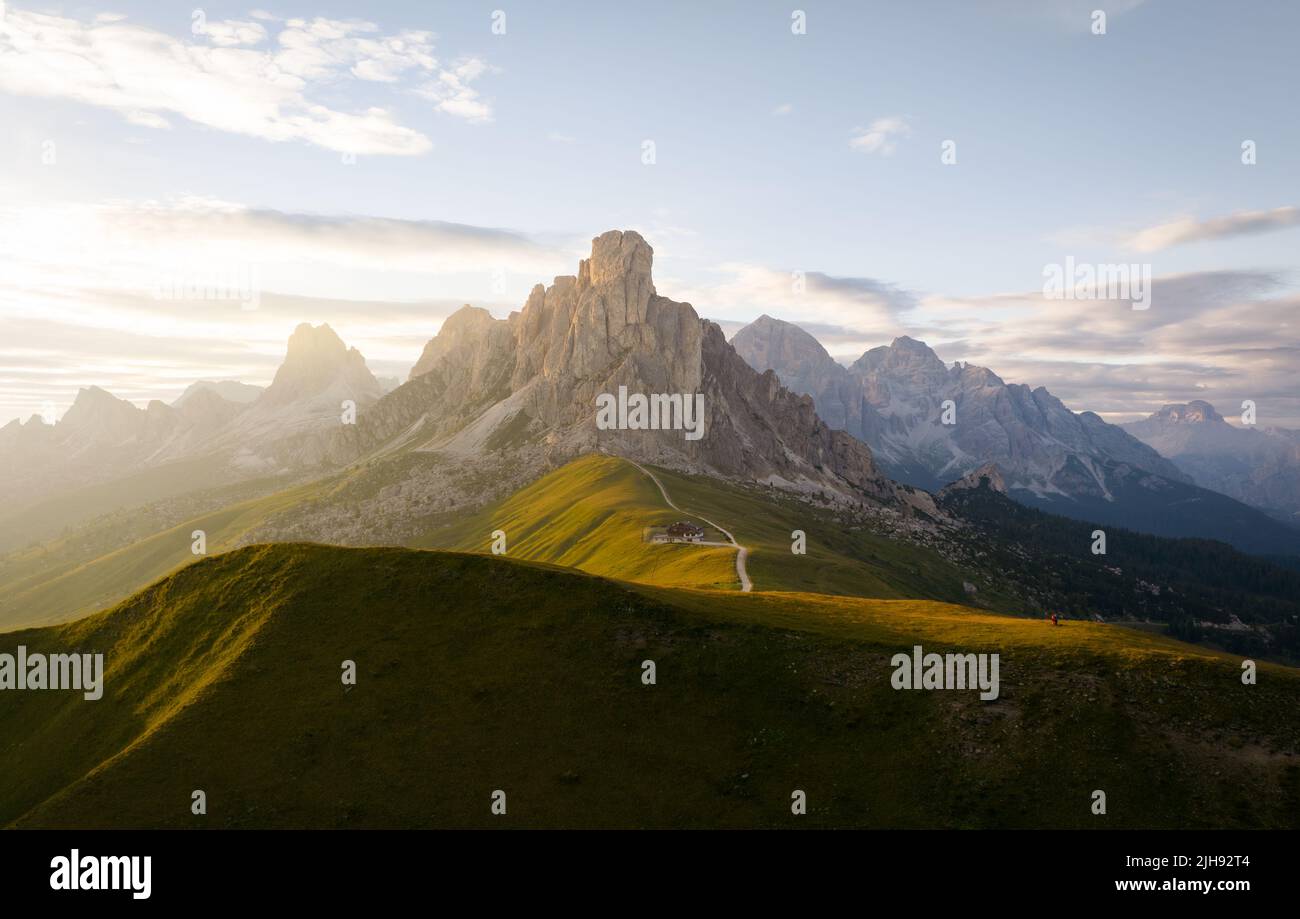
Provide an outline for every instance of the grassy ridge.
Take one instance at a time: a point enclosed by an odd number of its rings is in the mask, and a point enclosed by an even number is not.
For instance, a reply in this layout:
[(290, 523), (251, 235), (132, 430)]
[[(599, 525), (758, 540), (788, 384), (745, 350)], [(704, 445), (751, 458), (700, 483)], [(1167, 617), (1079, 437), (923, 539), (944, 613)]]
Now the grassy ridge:
[[(103, 650), (108, 656), (105, 699), (90, 703), (69, 692), (0, 692), (0, 825), (37, 826), (1109, 826), (1295, 826), (1300, 809), (1300, 676), (1285, 668), (1263, 666), (1258, 687), (1240, 685), (1238, 661), (1153, 636), (1075, 621), (1058, 628), (932, 602), (687, 590), (620, 583), (528, 562), (477, 555), (286, 544), (251, 547), (194, 563), (114, 608), (76, 623), (5, 636), (34, 650)], [(909, 692), (890, 689), (890, 656), (916, 642), (930, 650), (997, 651), (1002, 655), (1002, 698), (987, 704), (969, 692)], [(790, 793), (796, 787), (808, 793), (808, 816), (790, 816)], [(208, 793), (208, 816), (190, 815), (190, 792), (199, 787)], [(489, 796), (497, 788), (508, 792), (508, 815), (489, 814)], [(340, 663), (357, 661), (359, 685), (341, 686)], [(1089, 813), (1094, 788), (1108, 793), (1108, 816)], [(658, 684), (641, 685), (641, 661), (656, 661)]]
[[(509, 557), (550, 563), (603, 575), (667, 586), (738, 588), (734, 548), (647, 543), (641, 538), (646, 527), (666, 525), (691, 516), (668, 508), (653, 481), (629, 462), (611, 457), (593, 455), (577, 459), (500, 502), (430, 532), (413, 543), (418, 548), (445, 548), (463, 551), (489, 551), (493, 531), (506, 532)], [(724, 536), (706, 526), (706, 541), (724, 541)]]
[(36, 625), (73, 620), (109, 605), (165, 574), (194, 561), (192, 532), (204, 530), (209, 554), (234, 547), (242, 537), (276, 513), (283, 511), (318, 493), (320, 486), (315, 483), (279, 491), (271, 496), (242, 501), (202, 515), (111, 552), (80, 563), (75, 556), (52, 565), (41, 564), (39, 558), (17, 559), (0, 587), (0, 630), (18, 625)]
[[(734, 550), (721, 547), (645, 544), (640, 540), (644, 527), (669, 523), (697, 512), (728, 528), (751, 550), (748, 569), (756, 588), (895, 598), (916, 596), (962, 603), (965, 574), (932, 551), (862, 530), (848, 530), (828, 514), (796, 501), (750, 491), (712, 479), (655, 470), (685, 514), (669, 509), (649, 478), (629, 462), (605, 455), (589, 455), (573, 461), (515, 494), (476, 513), (461, 516), (409, 542), (414, 547), (487, 552), (494, 529), (506, 531), (510, 557), (554, 563), (605, 576), (665, 586), (738, 589)], [(44, 546), (15, 553), (0, 560), (0, 630), (69, 621), (116, 602), (192, 560), (190, 533), (199, 528), (207, 533), (209, 554), (229, 550), (269, 521), (300, 508), (357, 500), (355, 489), (374, 485), (372, 470), (357, 468), (317, 481), (234, 502), (108, 552), (96, 551), (95, 542), (78, 533)], [(981, 584), (980, 600), (992, 609), (1015, 610), (1015, 601), (999, 595), (995, 585)], [(796, 528), (808, 532), (807, 556), (790, 553), (790, 532)], [(705, 538), (720, 541), (723, 537), (708, 527)]]
[(0, 552), (7, 552), (19, 547), (57, 536), (62, 531), (104, 514), (127, 508), (137, 507), (193, 491), (195, 485), (223, 474), (229, 458), (223, 455), (213, 455), (197, 459), (177, 461), (101, 483), (69, 489), (31, 504), (0, 510)]
[[(711, 479), (654, 469), (682, 513), (667, 507), (653, 482), (630, 462), (612, 456), (590, 455), (574, 460), (525, 489), (470, 516), (434, 530), (412, 543), (418, 547), (487, 552), (491, 532), (500, 528), (508, 534), (509, 556), (562, 565), (605, 576), (665, 586), (737, 588), (734, 550), (721, 548), (645, 545), (640, 538), (641, 529), (699, 514), (729, 529), (740, 543), (751, 548), (747, 568), (756, 590), (806, 592), (888, 598), (923, 597), (961, 603), (963, 573), (930, 550), (862, 530), (848, 530), (827, 513), (795, 501), (784, 501)], [(791, 553), (792, 531), (800, 529), (807, 533), (807, 555)], [(988, 590), (986, 600), (1002, 609), (1014, 609), (1013, 603)]]
[[(749, 572), (756, 589), (884, 598), (920, 597), (958, 603), (969, 602), (961, 584), (969, 576), (930, 549), (863, 529), (846, 527), (829, 512), (777, 493), (764, 494), (724, 484), (704, 476), (690, 476), (667, 470), (655, 470), (676, 502), (730, 526), (738, 541), (750, 547)], [(1016, 610), (1017, 602), (987, 585), (980, 590), (983, 602), (1004, 611)], [(803, 530), (806, 536), (806, 555), (795, 555), (791, 550), (794, 530)]]

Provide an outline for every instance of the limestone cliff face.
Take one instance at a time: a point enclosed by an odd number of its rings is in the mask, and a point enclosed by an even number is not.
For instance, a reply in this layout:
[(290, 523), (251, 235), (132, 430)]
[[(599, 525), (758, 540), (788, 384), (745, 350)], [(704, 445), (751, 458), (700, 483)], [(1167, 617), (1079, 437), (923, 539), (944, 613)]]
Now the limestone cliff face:
[[(773, 372), (758, 374), (732, 348), (717, 325), (701, 319), (690, 305), (659, 296), (652, 281), (653, 249), (637, 232), (612, 230), (593, 239), (590, 257), (580, 261), (577, 275), (557, 277), (550, 286), (534, 286), (522, 310), (501, 321), (468, 305), (448, 319), (437, 337), (427, 345), (407, 384), (379, 401), (340, 452), (365, 452), (398, 442), (422, 449), (468, 456), (504, 445), (536, 445), (554, 462), (597, 450), (699, 471), (799, 488), (827, 489), (889, 502), (917, 502), (880, 474), (866, 445), (820, 421), (811, 399), (786, 390)], [(704, 396), (703, 428), (699, 439), (688, 439), (683, 430), (600, 430), (596, 422), (598, 396), (617, 394), (622, 386), (630, 393)]]
[(489, 389), (502, 383), (496, 376), (500, 368), (494, 365), (493, 357), (505, 355), (512, 347), (512, 337), (507, 325), (495, 320), (487, 310), (466, 305), (446, 319), (438, 336), (428, 342), (421, 356), (410, 373), (410, 379), (414, 379), (440, 367), (446, 375), (457, 377), (464, 387), (478, 390)]

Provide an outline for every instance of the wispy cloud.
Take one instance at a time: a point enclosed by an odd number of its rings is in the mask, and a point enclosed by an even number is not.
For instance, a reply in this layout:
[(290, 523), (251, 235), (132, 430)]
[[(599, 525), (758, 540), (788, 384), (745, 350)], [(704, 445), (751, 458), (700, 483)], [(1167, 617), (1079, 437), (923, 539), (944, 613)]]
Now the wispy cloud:
[(912, 293), (889, 283), (866, 277), (838, 277), (815, 271), (783, 271), (749, 263), (723, 263), (717, 267), (722, 279), (705, 287), (662, 292), (676, 299), (690, 300), (703, 315), (725, 319), (752, 318), (763, 312), (798, 323), (809, 329), (839, 327), (850, 328), (859, 340), (871, 335), (891, 336), (902, 330), (900, 316), (914, 308), (917, 301)]
[(1187, 217), (1144, 229), (1128, 238), (1127, 245), (1137, 251), (1150, 252), (1185, 243), (1223, 239), (1266, 232), (1300, 226), (1300, 207), (1285, 206), (1263, 211), (1244, 211), (1230, 215), (1201, 220), (1191, 217)]
[(891, 116), (877, 119), (866, 128), (855, 128), (849, 141), (850, 148), (858, 152), (888, 156), (895, 151), (898, 139), (911, 135), (911, 129), (903, 116)]
[(452, 67), (441, 71), (436, 80), (429, 81), (416, 89), (416, 94), (434, 102), (436, 110), (477, 123), (491, 122), (493, 116), (491, 107), (471, 85), (488, 70), (487, 64), (479, 58), (470, 57), (458, 60)]
[(375, 105), (348, 112), (314, 98), (348, 80), (408, 89), (433, 102), (438, 111), (474, 122), (491, 120), (491, 107), (471, 85), (488, 70), (479, 58), (462, 59), (444, 68), (433, 55), (433, 33), (408, 30), (386, 35), (374, 23), (325, 19), (289, 19), (277, 24), (273, 43), (266, 26), (256, 21), (194, 19), (185, 39), (116, 18), (87, 20), (11, 9), (0, 22), (0, 90), (19, 95), (67, 99), (116, 111), (132, 124), (155, 129), (170, 127), (173, 116), (223, 131), (274, 141), (302, 141), (339, 152), (372, 155), (418, 155), (433, 145), (423, 132), (399, 123), (389, 110)]
[(256, 45), (266, 40), (268, 34), (266, 28), (258, 22), (231, 20), (194, 22), (195, 34), (202, 34), (214, 44), (222, 47), (245, 45)]
[(1294, 390), (1294, 363), (1300, 355), (1300, 332), (1294, 320), (1300, 302), (1277, 273), (1233, 270), (1188, 273), (1154, 278), (1150, 310), (1133, 310), (1127, 301), (1045, 299), (1040, 291), (976, 298), (925, 297), (907, 320), (915, 336), (926, 339), (946, 360), (960, 359), (990, 367), (1008, 381), (1046, 387), (1076, 411), (1091, 410), (1117, 421), (1142, 417), (1167, 403), (1203, 397), (1228, 413), (1247, 398), (1266, 406), (1271, 423), (1300, 427), (1300, 398)]
[[(481, 275), (485, 286), (490, 272), (507, 270), (529, 276), (531, 282), (571, 267), (569, 254), (513, 231), (432, 220), (411, 220), (358, 216), (327, 216), (250, 207), (213, 198), (187, 197), (157, 201), (0, 207), (0, 256), (10, 268), (0, 278), (0, 293), (19, 284), (36, 291), (79, 286), (148, 295), (160, 274), (196, 274), (215, 264), (257, 266), (263, 278), (283, 277), (283, 293), (318, 293), (315, 279), (325, 272), (371, 272), (391, 282), (404, 274), (428, 291), (438, 275)], [(381, 279), (373, 276), (359, 283), (355, 295)]]
[(0, 362), (0, 423), (37, 410), (44, 401), (65, 407), (81, 385), (100, 385), (129, 398), (171, 398), (193, 379), (236, 377), (264, 383), (283, 354), (284, 340), (299, 321), (328, 322), (360, 349), (377, 371), (402, 376), (447, 315), (468, 300), (502, 315), (521, 306), (531, 285), (574, 269), (575, 260), (564, 241), (552, 246), (515, 231), (438, 221), (290, 213), (204, 198), (0, 207), (0, 340), (6, 342)]
[[(1279, 273), (1264, 271), (1208, 271), (1158, 277), (1153, 280), (1151, 310), (1133, 310), (1129, 301), (1048, 299), (1038, 290), (974, 297), (956, 297), (912, 292), (874, 278), (837, 278), (814, 272), (805, 274), (806, 287), (799, 293), (793, 274), (750, 265), (728, 265), (731, 276), (708, 288), (688, 292), (700, 313), (721, 318), (730, 333), (762, 313), (794, 322), (820, 340), (831, 354), (845, 363), (903, 333), (925, 341), (946, 361), (961, 360), (988, 367), (1008, 382), (1046, 387), (1075, 411), (1094, 411), (1116, 422), (1143, 417), (1164, 404), (1202, 397), (1229, 414), (1248, 398), (1265, 407), (1270, 424), (1300, 428), (1300, 396), (1294, 390), (1294, 366), (1300, 355), (1300, 300)], [(660, 290), (676, 299), (679, 291)]]

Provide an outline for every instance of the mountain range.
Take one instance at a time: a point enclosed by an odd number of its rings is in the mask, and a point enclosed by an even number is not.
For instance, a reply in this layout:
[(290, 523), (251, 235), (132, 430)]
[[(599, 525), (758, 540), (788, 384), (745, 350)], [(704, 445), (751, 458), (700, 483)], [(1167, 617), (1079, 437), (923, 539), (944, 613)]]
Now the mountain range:
[(1180, 470), (1201, 486), (1230, 496), (1293, 523), (1300, 522), (1300, 431), (1271, 427), (1258, 428), (1232, 425), (1207, 402), (1196, 400), (1187, 403), (1166, 405), (1146, 419), (1122, 425), (1125, 430), (1170, 459)]
[[(1258, 510), (1193, 483), (1197, 477), (1130, 432), (973, 365), (944, 365), (925, 344), (903, 337), (844, 368), (798, 327), (765, 317), (727, 342), (719, 325), (655, 291), (652, 248), (634, 231), (598, 235), (576, 273), (533, 288), (522, 308), (502, 320), (469, 304), (448, 317), (399, 386), (377, 378), (329, 326), (298, 325), (269, 387), (201, 380), (174, 401), (140, 407), (89, 386), (56, 425), (37, 419), (0, 428), (6, 502), (0, 508), (0, 633), (41, 655), (80, 647), (106, 653), (104, 698), (92, 705), (66, 693), (0, 694), (0, 826), (486, 826), (485, 788), (508, 787), (512, 819), (529, 826), (767, 826), (787, 819), (791, 761), (815, 797), (809, 823), (828, 826), (1097, 826), (1087, 793), (1099, 783), (1113, 793), (1115, 826), (1295, 826), (1300, 570), (1226, 546), (1300, 557), (1291, 529)], [(895, 692), (888, 662), (917, 646), (1005, 656), (1001, 694)], [(698, 545), (657, 542), (652, 535), (689, 520), (707, 535)], [(188, 810), (193, 788), (213, 790), (208, 815)], [(1242, 656), (1259, 659), (1259, 686), (1242, 684)], [(1108, 551), (1093, 553), (1096, 523), (1107, 524)], [(356, 685), (338, 683), (340, 660), (355, 665)], [(663, 781), (627, 784), (647, 764)], [(659, 685), (642, 681), (646, 661), (658, 665)]]
[[(925, 343), (903, 336), (844, 367), (799, 326), (763, 315), (726, 342), (720, 327), (654, 290), (652, 248), (634, 231), (612, 231), (595, 238), (577, 273), (534, 288), (521, 309), (503, 320), (469, 304), (453, 314), (424, 348), (404, 385), (381, 382), (328, 325), (300, 324), (289, 338), (284, 361), (268, 388), (221, 380), (196, 382), (170, 405), (154, 400), (142, 409), (97, 387), (84, 388), (57, 425), (35, 417), (0, 428), (1, 495), (12, 510), (139, 471), (201, 461), (205, 480), (216, 485), (267, 476), (314, 476), (381, 456), (408, 455), (441, 460), (473, 458), (517, 486), (584, 453), (603, 452), (842, 502), (868, 500), (909, 513), (934, 514), (931, 493), (989, 463), (998, 465), (1009, 495), (1025, 504), (1079, 519), (1163, 535), (1215, 538), (1259, 554), (1300, 555), (1300, 532), (1282, 522), (1300, 513), (1300, 439), (1294, 432), (1235, 429), (1205, 403), (1166, 407), (1143, 422), (1117, 427), (1090, 412), (1074, 413), (1046, 389), (1006, 383), (990, 369), (967, 363), (945, 364)], [(619, 392), (703, 398), (702, 437), (692, 441), (679, 430), (602, 430), (596, 423), (596, 401)], [(431, 488), (424, 464), (408, 474), (416, 490)]]
[(1074, 413), (1046, 389), (1006, 383), (990, 369), (960, 362), (948, 366), (925, 344), (905, 336), (868, 351), (847, 367), (834, 360), (814, 337), (793, 324), (764, 315), (735, 334), (731, 345), (755, 369), (774, 370), (789, 388), (812, 396), (820, 416), (869, 445), (882, 470), (898, 480), (932, 491), (989, 463), (996, 463), (1005, 479), (1008, 494), (1023, 503), (1066, 516), (1168, 536), (1216, 537), (1251, 553), (1295, 555), (1300, 547), (1300, 532), (1235, 499), (1198, 485), (1194, 477), (1137, 436), (1091, 412)]
[(190, 385), (171, 405), (154, 399), (143, 409), (94, 385), (80, 390), (70, 408), (52, 425), (36, 414), (25, 422), (14, 420), (0, 429), (0, 469), (6, 473), (0, 497), (11, 511), (57, 493), (196, 458), (208, 460), (207, 472), (213, 483), (318, 465), (322, 458), (316, 451), (322, 430), (340, 422), (345, 399), (364, 409), (383, 396), (383, 389), (355, 348), (349, 349), (328, 325), (313, 327), (304, 322), (290, 336), (285, 358), (269, 388), (263, 388), (234, 381), (200, 381)]
[[(85, 388), (58, 424), (12, 422), (0, 431), (6, 510), (0, 517), (0, 551), (85, 523), (106, 510), (145, 506), (192, 491), (196, 477), (209, 489), (240, 487), (250, 496), (339, 473), (347, 484), (329, 500), (306, 503), (289, 526), (266, 524), (264, 534), (359, 544), (412, 540), (438, 515), (465, 510), (514, 491), (579, 456), (602, 452), (693, 474), (771, 488), (803, 500), (842, 506), (868, 505), (918, 521), (943, 517), (931, 492), (994, 463), (1007, 494), (1024, 504), (1082, 520), (1162, 535), (1213, 538), (1257, 554), (1300, 556), (1300, 533), (1236, 499), (1199, 486), (1208, 476), (1188, 459), (1182, 468), (1143, 441), (1155, 435), (1108, 424), (1091, 412), (1073, 413), (1046, 389), (1006, 383), (986, 367), (943, 363), (927, 345), (907, 337), (868, 351), (847, 368), (834, 360), (811, 334), (765, 315), (726, 341), (719, 326), (654, 290), (652, 248), (634, 231), (613, 231), (597, 236), (576, 274), (535, 286), (520, 310), (501, 320), (468, 304), (450, 316), (424, 348), (406, 382), (389, 390), (329, 326), (299, 325), (290, 336), (283, 363), (266, 389), (231, 381), (196, 382), (170, 405), (154, 400), (143, 410), (96, 387)], [(597, 423), (597, 401), (620, 392), (703, 400), (699, 440), (669, 426), (647, 430), (604, 428)], [(1281, 444), (1283, 435), (1239, 432), (1224, 423), (1219, 435)], [(131, 489), (113, 485), (137, 475)]]
[[(812, 400), (788, 391), (774, 373), (755, 372), (735, 353), (717, 324), (700, 318), (691, 306), (657, 295), (651, 277), (652, 249), (638, 233), (611, 231), (593, 239), (590, 258), (582, 260), (576, 276), (558, 276), (550, 286), (536, 285), (521, 310), (500, 321), (469, 305), (449, 317), (416, 364), (407, 383), (387, 396), (352, 429), (340, 432), (331, 453), (352, 460), (398, 443), (409, 449), (465, 457), (508, 446), (519, 461), (541, 470), (588, 452), (610, 452), (675, 468), (705, 470), (721, 476), (856, 499), (864, 495), (892, 505), (930, 507), (929, 497), (888, 480), (861, 441), (819, 419)], [(597, 399), (620, 392), (704, 398), (703, 430), (699, 440), (687, 439), (680, 430), (600, 429), (596, 420)]]

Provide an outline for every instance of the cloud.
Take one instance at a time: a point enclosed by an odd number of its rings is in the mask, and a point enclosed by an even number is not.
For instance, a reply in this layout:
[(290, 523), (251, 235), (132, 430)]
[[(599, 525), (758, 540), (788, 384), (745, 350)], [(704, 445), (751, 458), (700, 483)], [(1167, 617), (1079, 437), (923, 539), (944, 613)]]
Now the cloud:
[(849, 142), (850, 149), (868, 154), (892, 155), (896, 147), (896, 139), (911, 135), (911, 128), (902, 116), (890, 116), (877, 119), (867, 128), (855, 128)]
[(889, 283), (870, 278), (834, 276), (815, 271), (783, 271), (749, 263), (723, 263), (716, 268), (723, 278), (706, 286), (669, 291), (667, 295), (694, 303), (699, 311), (721, 320), (750, 320), (763, 312), (798, 323), (809, 330), (834, 328), (845, 330), (846, 336), (897, 335), (902, 329), (902, 315), (916, 306), (916, 298), (912, 293)]
[[(752, 265), (725, 265), (731, 274), (712, 286), (688, 292), (699, 313), (716, 319), (731, 334), (763, 312), (795, 323), (818, 339), (836, 359), (846, 363), (904, 333), (928, 343), (946, 361), (960, 360), (987, 367), (1009, 382), (1045, 387), (1076, 411), (1093, 411), (1117, 423), (1146, 416), (1164, 404), (1202, 397), (1226, 413), (1237, 411), (1243, 399), (1255, 399), (1270, 424), (1300, 428), (1300, 394), (1295, 391), (1295, 369), (1300, 358), (1300, 301), (1283, 273), (1259, 270), (1197, 272), (1153, 278), (1151, 309), (1135, 311), (1127, 300), (1055, 300), (1036, 290), (972, 297), (953, 297), (908, 291), (888, 282), (869, 278), (840, 278), (809, 271), (805, 291), (796, 293), (792, 274)], [(660, 290), (680, 300), (677, 290)]]
[(411, 89), (436, 84), (444, 87), (436, 109), (472, 121), (491, 120), (491, 108), (470, 85), (488, 68), (475, 58), (442, 69), (433, 55), (432, 33), (407, 30), (386, 36), (372, 23), (323, 19), (283, 21), (272, 45), (267, 27), (257, 21), (194, 21), (191, 41), (122, 21), (80, 20), (54, 15), (12, 10), (0, 23), (0, 90), (18, 95), (67, 99), (116, 111), (132, 124), (159, 130), (171, 126), (170, 115), (207, 127), (275, 142), (302, 141), (339, 152), (372, 155), (419, 155), (433, 146), (422, 132), (399, 123), (388, 109), (372, 105), (346, 111), (314, 99), (318, 91), (337, 97), (340, 86), (352, 81)]
[[(283, 359), (288, 336), (300, 322), (329, 323), (349, 345), (359, 348), (373, 373), (404, 378), (426, 343), (445, 319), (462, 305), (462, 300), (437, 300), (390, 303), (268, 295), (256, 313), (218, 312), (202, 304), (186, 304), (192, 314), (185, 322), (159, 330), (151, 326), (148, 316), (135, 316), (130, 325), (82, 325), (36, 317), (0, 317), (0, 334), (8, 344), (0, 361), (0, 425), (42, 411), (47, 402), (61, 414), (82, 387), (96, 385), (140, 405), (152, 399), (170, 401), (197, 379), (235, 379), (261, 385), (269, 383)], [(480, 303), (500, 313), (502, 305)]]
[(259, 23), (233, 20), (195, 23), (195, 34), (200, 34), (206, 37), (214, 44), (225, 47), (240, 45), (255, 45), (267, 40), (267, 29)]
[(204, 198), (0, 207), (0, 351), (0, 422), (39, 410), (44, 400), (65, 407), (81, 386), (95, 384), (132, 399), (172, 398), (188, 383), (200, 378), (235, 378), (265, 383), (282, 357), (285, 339), (299, 322), (329, 322), (365, 355), (375, 373), (403, 376), (448, 315), (468, 300), (501, 316), (521, 307), (532, 284), (573, 270), (575, 262), (567, 240), (547, 245), (515, 231), (439, 221), (290, 213)]
[(1263, 211), (1245, 211), (1230, 215), (1203, 220), (1187, 217), (1145, 229), (1131, 236), (1126, 242), (1129, 247), (1138, 251), (1149, 252), (1188, 242), (1207, 241), (1260, 233), (1300, 226), (1300, 207), (1285, 206)]
[(335, 285), (347, 281), (359, 296), (366, 291), (400, 291), (403, 295), (429, 296), (441, 277), (478, 278), (477, 283), (464, 285), (478, 293), (488, 288), (490, 275), (507, 271), (528, 285), (573, 267), (568, 252), (512, 231), (438, 221), (356, 216), (327, 216), (254, 208), (210, 198), (187, 197), (162, 201), (0, 207), (0, 258), (8, 267), (0, 282), (0, 303), (6, 290), (46, 291), (87, 289), (148, 296), (163, 281), (220, 274), (257, 274), (263, 286), (285, 292), (317, 296), (340, 291)]
[(965, 360), (991, 368), (1007, 381), (1046, 387), (1075, 411), (1092, 410), (1115, 421), (1144, 417), (1164, 404), (1202, 397), (1226, 412), (1248, 397), (1267, 407), (1272, 423), (1300, 427), (1300, 396), (1294, 388), (1295, 367), (1300, 355), (1300, 298), (1287, 290), (1284, 276), (1268, 271), (1209, 271), (1154, 278), (1151, 309), (1135, 311), (1127, 301), (1045, 299), (1039, 291), (975, 298), (925, 297), (908, 317), (910, 333), (927, 341), (946, 360)]
[(489, 268), (505, 264), (520, 269), (546, 270), (555, 267), (557, 254), (512, 231), (430, 220), (411, 220), (357, 216), (325, 216), (261, 209), (204, 198), (189, 198), (168, 202), (106, 207), (99, 210), (107, 222), (107, 232), (128, 245), (162, 245), (166, 239), (184, 239), (186, 247), (235, 246), (250, 256), (298, 261), (323, 261), (362, 268), (424, 272), (459, 271)]
[(492, 109), (470, 85), (487, 71), (487, 65), (480, 59), (471, 57), (458, 60), (452, 68), (441, 71), (437, 80), (428, 82), (417, 88), (416, 94), (434, 102), (436, 110), (460, 117), (474, 123), (484, 123), (492, 120)]
[(775, 116), (784, 116), (792, 113), (794, 106), (790, 103), (784, 103), (773, 109), (772, 114)]

